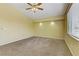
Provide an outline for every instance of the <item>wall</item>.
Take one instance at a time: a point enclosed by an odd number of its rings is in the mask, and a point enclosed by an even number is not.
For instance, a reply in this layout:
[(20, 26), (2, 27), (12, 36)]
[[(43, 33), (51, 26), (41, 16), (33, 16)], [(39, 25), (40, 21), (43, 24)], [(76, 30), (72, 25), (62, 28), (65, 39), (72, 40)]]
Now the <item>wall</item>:
[(63, 39), (64, 35), (64, 21), (54, 21), (54, 24), (51, 25), (50, 22), (51, 21), (47, 22), (41, 22), (43, 23), (41, 27), (40, 24), (40, 22), (35, 22), (35, 31), (36, 35), (34, 36), (45, 37), (50, 38)]
[(77, 56), (79, 56), (79, 41), (78, 41), (70, 36), (68, 35), (65, 36), (65, 41), (69, 48), (72, 54), (72, 55)]
[(34, 34), (33, 35), (34, 31), (33, 33), (34, 28), (33, 30), (33, 24), (31, 20), (25, 16), (21, 14), (21, 13), (11, 6), (10, 6), (7, 4), (0, 4), (0, 45), (6, 44), (12, 42), (16, 41), (27, 38), (32, 37)]

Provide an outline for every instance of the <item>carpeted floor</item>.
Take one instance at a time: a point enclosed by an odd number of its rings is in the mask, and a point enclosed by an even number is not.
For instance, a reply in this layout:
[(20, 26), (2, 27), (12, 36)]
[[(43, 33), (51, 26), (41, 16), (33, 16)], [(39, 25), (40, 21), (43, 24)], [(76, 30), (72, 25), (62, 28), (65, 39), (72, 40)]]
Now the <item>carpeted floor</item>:
[(33, 38), (26, 39), (11, 43), (6, 45), (0, 46), (0, 55), (5, 56), (71, 56), (71, 54), (69, 50), (64, 41), (64, 40), (51, 39), (45, 38), (35, 37), (31, 37)]

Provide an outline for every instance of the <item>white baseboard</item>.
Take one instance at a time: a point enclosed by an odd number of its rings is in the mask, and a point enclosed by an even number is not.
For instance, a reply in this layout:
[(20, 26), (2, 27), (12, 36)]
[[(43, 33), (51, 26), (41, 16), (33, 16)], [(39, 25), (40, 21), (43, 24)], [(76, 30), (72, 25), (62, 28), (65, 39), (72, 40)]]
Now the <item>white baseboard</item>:
[(25, 38), (12, 41), (6, 42), (4, 42), (0, 43), (0, 46), (4, 45), (15, 42), (26, 39), (33, 37), (34, 36), (30, 36), (30, 37)]
[(63, 40), (65, 39), (63, 38), (56, 38), (52, 37), (40, 36), (32, 36), (35, 37), (45, 38), (52, 39)]

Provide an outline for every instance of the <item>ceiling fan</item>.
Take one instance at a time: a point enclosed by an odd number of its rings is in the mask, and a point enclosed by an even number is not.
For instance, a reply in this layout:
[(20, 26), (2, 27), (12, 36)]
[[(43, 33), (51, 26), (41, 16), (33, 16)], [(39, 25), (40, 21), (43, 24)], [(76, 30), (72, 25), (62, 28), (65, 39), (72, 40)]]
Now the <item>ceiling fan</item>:
[(41, 3), (26, 3), (32, 7), (26, 8), (26, 10), (32, 10), (34, 13), (38, 10), (43, 10), (43, 8), (39, 7), (43, 4)]

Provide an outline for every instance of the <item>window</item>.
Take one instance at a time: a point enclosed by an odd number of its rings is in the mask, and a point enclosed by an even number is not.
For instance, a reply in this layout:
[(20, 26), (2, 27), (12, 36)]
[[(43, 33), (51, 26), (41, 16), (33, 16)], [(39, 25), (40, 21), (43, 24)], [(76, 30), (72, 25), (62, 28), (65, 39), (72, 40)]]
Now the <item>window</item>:
[(79, 40), (79, 4), (78, 3), (74, 3), (71, 7), (67, 15), (67, 21), (68, 27), (67, 28), (68, 34), (75, 38), (75, 39)]

